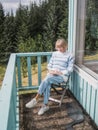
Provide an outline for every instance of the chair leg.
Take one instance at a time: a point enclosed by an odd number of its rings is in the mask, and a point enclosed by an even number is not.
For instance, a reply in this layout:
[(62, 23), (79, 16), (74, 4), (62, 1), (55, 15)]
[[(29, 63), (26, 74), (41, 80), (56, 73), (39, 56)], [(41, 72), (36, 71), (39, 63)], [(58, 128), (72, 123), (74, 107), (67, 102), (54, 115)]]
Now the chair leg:
[(63, 100), (64, 96), (66, 92), (66, 87), (63, 92), (60, 100), (59, 107), (61, 107)]
[(55, 102), (59, 103), (59, 107), (61, 107), (63, 100), (64, 97), (66, 92), (66, 88), (65, 88), (62, 93), (61, 98), (60, 100), (55, 99), (51, 97), (49, 97), (49, 100)]
[[(55, 99), (50, 97), (49, 100), (59, 103), (59, 107), (61, 107), (63, 100), (65, 94), (67, 89), (68, 89), (69, 83), (69, 77), (70, 77), (69, 75), (67, 82), (64, 83), (64, 82), (60, 84), (52, 84), (51, 88), (53, 88), (53, 89), (57, 94), (61, 94), (61, 99), (59, 100)], [(61, 93), (53, 86), (59, 87), (64, 89), (62, 93)]]

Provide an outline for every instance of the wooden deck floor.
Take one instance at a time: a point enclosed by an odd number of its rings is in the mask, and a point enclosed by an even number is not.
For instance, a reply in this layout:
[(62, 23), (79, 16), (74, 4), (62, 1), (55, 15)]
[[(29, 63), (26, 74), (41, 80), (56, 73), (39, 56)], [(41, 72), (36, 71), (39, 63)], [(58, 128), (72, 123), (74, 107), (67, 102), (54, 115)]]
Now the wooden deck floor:
[[(34, 97), (34, 94), (23, 94), (25, 95), (20, 95), (20, 109), (19, 107), (20, 111), (20, 130), (66, 130), (65, 127), (65, 125), (71, 122), (72, 122), (72, 120), (68, 115), (66, 107), (66, 103), (74, 103), (75, 107), (76, 107), (82, 110), (79, 105), (73, 97), (71, 96), (67, 98), (64, 98), (63, 103), (60, 109), (58, 105), (59, 104), (49, 101), (50, 110), (45, 113), (45, 114), (41, 116), (37, 116), (39, 115), (37, 114), (42, 104), (42, 99), (44, 98), (41, 98), (39, 102), (35, 108), (31, 109), (29, 109), (25, 108), (25, 104)], [(91, 120), (90, 119), (87, 115), (84, 114), (84, 118), (85, 120), (81, 123), (73, 126), (74, 130), (96, 130), (92, 124)], [(53, 92), (52, 95), (57, 98), (59, 98), (59, 95), (58, 95)]]

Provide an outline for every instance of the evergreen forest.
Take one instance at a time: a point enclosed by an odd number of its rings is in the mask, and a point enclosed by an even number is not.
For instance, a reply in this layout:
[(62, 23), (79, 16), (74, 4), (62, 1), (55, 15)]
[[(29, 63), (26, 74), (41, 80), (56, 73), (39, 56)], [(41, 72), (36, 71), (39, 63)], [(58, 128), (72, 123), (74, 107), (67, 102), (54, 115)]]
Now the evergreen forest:
[[(13, 10), (12, 10), (6, 14), (5, 13), (2, 3), (0, 3), (0, 63), (7, 63), (8, 60), (11, 53), (22, 52), (40, 52), (53, 51), (55, 47), (54, 48), (55, 42), (56, 40), (61, 37), (65, 38), (67, 41), (68, 37), (68, 0), (45, 0), (40, 2), (39, 6), (35, 3), (37, 2), (32, 3), (28, 6), (24, 6), (20, 3), (15, 15), (14, 16)], [(89, 50), (89, 52), (93, 51), (93, 52), (98, 49), (98, 15), (94, 15), (98, 13), (98, 1), (88, 0), (87, 7), (87, 12), (86, 27), (85, 34), (86, 32), (85, 41), (85, 50)]]
[(56, 38), (62, 37), (66, 39), (67, 41), (68, 33), (68, 0), (44, 0), (43, 2), (42, 0), (38, 6), (35, 2), (30, 4), (29, 6), (24, 6), (20, 3), (15, 15), (13, 14), (13, 10), (12, 10), (6, 14), (5, 14), (2, 3), (0, 3), (0, 63), (6, 63), (8, 60), (11, 53), (22, 52), (38, 52), (53, 51), (55, 42), (58, 39)]

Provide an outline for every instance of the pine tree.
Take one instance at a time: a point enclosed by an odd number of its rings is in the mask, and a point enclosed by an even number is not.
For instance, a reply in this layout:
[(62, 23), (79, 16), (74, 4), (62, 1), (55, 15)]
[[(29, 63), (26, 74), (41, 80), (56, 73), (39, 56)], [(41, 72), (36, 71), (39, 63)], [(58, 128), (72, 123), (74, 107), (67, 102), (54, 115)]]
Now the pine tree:
[[(35, 40), (29, 37), (26, 41), (22, 41), (24, 40), (22, 39), (18, 42), (20, 42), (18, 46), (19, 53), (20, 52), (36, 52), (36, 46), (37, 48)], [(22, 69), (23, 77), (26, 77), (27, 75), (27, 65), (26, 58), (23, 57), (21, 62), (22, 64)], [(33, 58), (31, 59), (33, 64), (37, 63), (36, 62), (36, 58), (35, 57), (31, 57)]]
[(32, 3), (30, 7), (29, 17), (28, 22), (28, 27), (30, 35), (30, 37), (35, 38), (36, 38), (36, 36), (40, 34), (41, 36), (43, 32), (43, 25), (45, 22), (45, 18), (46, 16), (45, 5), (43, 1), (42, 5), (38, 6), (38, 5), (35, 4), (37, 3)]
[(2, 4), (0, 2), (0, 64), (2, 62), (3, 58), (3, 53), (4, 55), (3, 48), (4, 48), (3, 45), (3, 37), (4, 25), (4, 21), (5, 17), (4, 16), (4, 12)]
[(7, 13), (4, 24), (3, 40), (3, 50), (5, 54), (4, 61), (4, 62), (8, 61), (9, 55), (12, 53), (16, 52), (17, 44), (16, 31), (15, 27), (15, 23), (14, 19), (13, 12), (11, 12), (11, 17), (8, 12), (8, 15)]
[(17, 37), (18, 41), (20, 41), (22, 37), (23, 41), (25, 41), (27, 38), (28, 40), (29, 35), (28, 30), (28, 24), (27, 26), (28, 20), (28, 6), (22, 6), (20, 3), (19, 7), (16, 12), (15, 23), (16, 27)]
[(45, 48), (47, 48), (47, 51), (53, 50), (55, 46), (55, 42), (57, 38), (58, 28), (59, 24), (62, 19), (61, 5), (61, 1), (59, 0), (60, 1), (56, 0), (52, 1), (53, 0), (49, 0), (48, 6), (47, 19), (45, 27), (44, 25), (44, 29), (45, 31), (43, 36), (44, 40), (45, 41), (43, 41), (45, 45)]
[(62, 37), (66, 39), (67, 41), (68, 37), (68, 0), (62, 0), (61, 8), (62, 10), (62, 16), (63, 18), (59, 24), (58, 31), (58, 37)]
[(3, 27), (4, 20), (4, 12), (2, 4), (0, 2), (0, 40), (2, 37), (4, 26)]
[(55, 40), (55, 29), (57, 20), (56, 22), (55, 7), (56, 9), (55, 1), (50, 7), (48, 10), (47, 17), (47, 21), (45, 26), (44, 27), (45, 30), (44, 35), (44, 42), (46, 50), (46, 51), (53, 50), (53, 44)]

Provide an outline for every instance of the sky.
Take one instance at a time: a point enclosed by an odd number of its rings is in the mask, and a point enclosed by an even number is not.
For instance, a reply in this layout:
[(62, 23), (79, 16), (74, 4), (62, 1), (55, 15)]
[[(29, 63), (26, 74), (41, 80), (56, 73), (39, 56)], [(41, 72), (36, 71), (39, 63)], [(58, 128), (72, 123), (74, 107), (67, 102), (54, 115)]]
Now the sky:
[(20, 1), (22, 5), (30, 5), (30, 3), (36, 1), (36, 2), (38, 5), (40, 0), (0, 0), (0, 1), (2, 4), (6, 15), (7, 12), (11, 12), (12, 9), (15, 15), (16, 9), (18, 8)]

